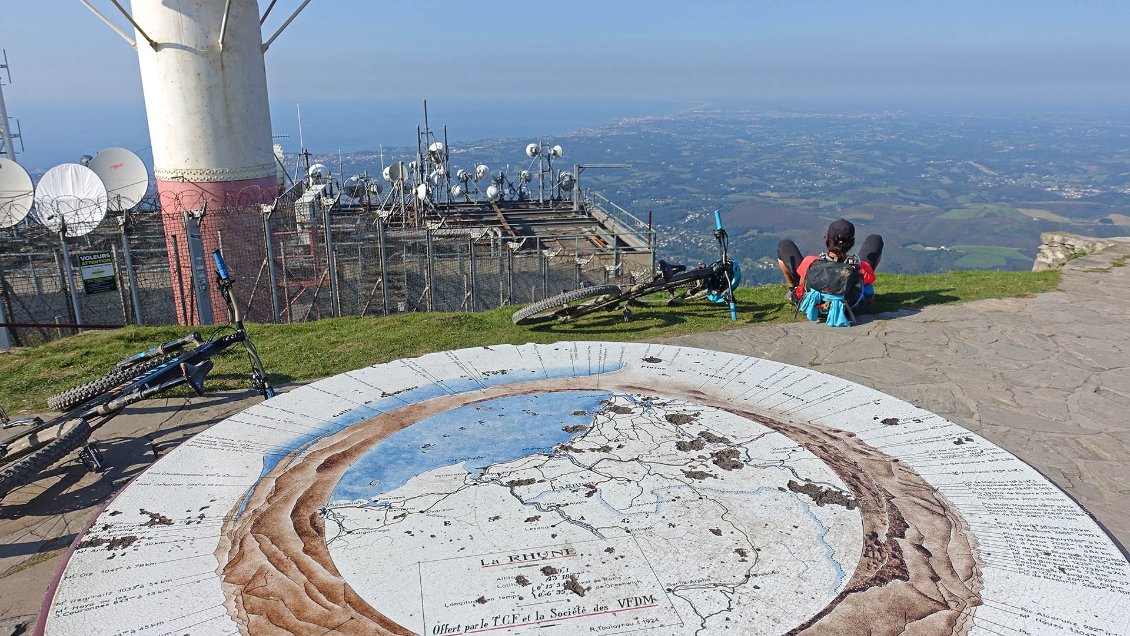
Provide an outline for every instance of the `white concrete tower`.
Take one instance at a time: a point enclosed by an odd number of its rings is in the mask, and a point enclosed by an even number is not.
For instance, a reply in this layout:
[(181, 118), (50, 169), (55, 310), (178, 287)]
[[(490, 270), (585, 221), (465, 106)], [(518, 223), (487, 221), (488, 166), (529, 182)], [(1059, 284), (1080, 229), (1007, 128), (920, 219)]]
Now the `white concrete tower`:
[[(171, 269), (178, 265), (174, 254), (179, 256), (184, 289), (177, 289), (174, 271), (175, 304), (180, 324), (193, 322), (192, 312), (180, 308), (193, 306), (192, 300), (181, 296), (189, 293), (186, 272), (190, 271), (189, 252), (185, 239), (184, 211), (198, 210), (206, 203), (206, 215), (200, 225), (206, 255), (216, 248), (222, 235), (224, 252), (233, 271), (244, 281), (252, 280), (262, 261), (264, 251), (260, 204), (271, 202), (278, 194), (264, 62), (264, 49), (256, 0), (133, 0), (132, 5), (142, 83), (154, 158), (154, 169), (164, 213), (164, 222)], [(212, 288), (212, 313), (221, 321), (225, 315), (221, 296)], [(211, 259), (206, 257), (209, 283), (214, 277)]]

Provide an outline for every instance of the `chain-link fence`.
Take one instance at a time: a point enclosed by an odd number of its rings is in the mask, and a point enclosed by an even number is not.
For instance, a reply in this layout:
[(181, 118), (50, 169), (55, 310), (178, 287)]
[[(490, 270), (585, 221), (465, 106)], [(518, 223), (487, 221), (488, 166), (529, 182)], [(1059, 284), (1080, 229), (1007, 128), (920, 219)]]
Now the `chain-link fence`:
[[(155, 203), (125, 215), (107, 217), (92, 233), (66, 239), (29, 220), (0, 233), (0, 345), (27, 346), (88, 329), (110, 328), (127, 324), (159, 325), (208, 322), (207, 311), (216, 307), (215, 322), (225, 321), (221, 304), (216, 306), (205, 251), (220, 248), (232, 268), (241, 308), (248, 319), (261, 322), (300, 322), (335, 316), (381, 316), (406, 311), (479, 311), (510, 304), (523, 304), (585, 285), (628, 282), (652, 272), (652, 242), (645, 228), (628, 228), (579, 211), (579, 218), (606, 230), (522, 234), (506, 225), (429, 222), (422, 228), (406, 227), (389, 214), (338, 206), (293, 188), (270, 207), (245, 202), (207, 213), (199, 219), (163, 217)], [(206, 236), (192, 255), (193, 241), (177, 240), (178, 233)]]

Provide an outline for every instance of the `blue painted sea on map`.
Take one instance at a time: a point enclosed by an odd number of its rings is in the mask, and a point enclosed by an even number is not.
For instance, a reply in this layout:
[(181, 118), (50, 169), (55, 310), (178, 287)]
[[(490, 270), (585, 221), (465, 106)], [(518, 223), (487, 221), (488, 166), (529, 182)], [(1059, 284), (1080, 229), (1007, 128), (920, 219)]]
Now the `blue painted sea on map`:
[(464, 463), (468, 471), (477, 476), (487, 467), (538, 453), (550, 453), (555, 446), (583, 433), (564, 431), (565, 427), (591, 424), (593, 413), (601, 408), (601, 401), (609, 399), (613, 394), (606, 391), (562, 391), (513, 396), (467, 405), (430, 417), (395, 433), (378, 444), (355, 463), (343, 476), (331, 497), (331, 501), (371, 499), (401, 487), (412, 477), (435, 468)]

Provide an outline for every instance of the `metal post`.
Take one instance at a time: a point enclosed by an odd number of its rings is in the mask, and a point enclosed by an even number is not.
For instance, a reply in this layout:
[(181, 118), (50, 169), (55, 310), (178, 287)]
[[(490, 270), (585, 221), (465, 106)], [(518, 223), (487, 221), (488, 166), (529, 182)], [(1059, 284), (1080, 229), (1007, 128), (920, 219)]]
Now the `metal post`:
[[(16, 161), (16, 152), (13, 145), (13, 136), (10, 130), (10, 121), (6, 109), (4, 100), (2, 87), (0, 87), (0, 157), (5, 157), (13, 161)], [(0, 64), (0, 68), (8, 68), (7, 63), (6, 52), (4, 55), (4, 63)]]
[(322, 205), (325, 240), (327, 253), (327, 265), (329, 270), (331, 305), (331, 312), (333, 317), (340, 317), (340, 300), (337, 276), (336, 259), (334, 248), (330, 214), (330, 206)]
[(613, 263), (615, 267), (618, 274), (619, 274), (621, 266), (621, 253), (619, 245), (619, 239), (618, 234), (614, 233), (613, 238), (614, 243), (613, 258), (614, 258)]
[(540, 253), (542, 258), (543, 288), (543, 299), (549, 297), (549, 267), (550, 269), (549, 255), (543, 252), (544, 253)]
[(574, 164), (574, 169), (573, 174), (574, 178), (573, 195), (573, 201), (572, 210), (579, 213), (581, 204), (581, 195), (580, 176), (581, 168), (579, 164)]
[(65, 282), (73, 305), (72, 310), (75, 324), (80, 325), (83, 323), (83, 319), (80, 305), (73, 279), (73, 271), (70, 259), (70, 255), (65, 240), (64, 232), (60, 232), (60, 241), (62, 248), (62, 252), (64, 268)]
[(574, 256), (575, 271), (574, 284), (574, 289), (579, 289), (581, 286), (582, 267), (579, 256), (579, 243), (575, 241)]
[(130, 315), (124, 282), (122, 278), (122, 274), (121, 269), (118, 265), (119, 259), (117, 246), (111, 243), (111, 250), (119, 296), (122, 307), (123, 324), (130, 325)]
[(514, 250), (508, 250), (508, 256), (507, 263), (508, 265), (507, 300), (506, 304), (512, 304), (514, 296), (514, 270), (513, 266), (514, 254)]
[(7, 291), (2, 268), (0, 268), (0, 295), (4, 296), (0, 304), (0, 349), (8, 349), (11, 345), (8, 328), (1, 323), (7, 323), (9, 319), (5, 311), (5, 306), (7, 299)]
[(357, 248), (357, 265), (356, 288), (356, 302), (354, 311), (358, 311), (362, 308), (363, 300), (363, 241), (358, 237)]
[(284, 304), (287, 315), (287, 323), (292, 323), (292, 309), (289, 294), (288, 268), (287, 263), (285, 243), (280, 243), (280, 255), (282, 274), (282, 284)]
[(180, 301), (180, 306), (181, 314), (187, 326), (193, 324), (193, 317), (189, 316), (185, 302), (186, 291), (185, 291), (181, 269), (181, 263), (179, 251), (179, 246), (176, 234), (171, 237), (172, 242), (174, 261), (176, 265), (175, 271), (178, 294)]
[(493, 243), (494, 238), (497, 238), (498, 244), (497, 254), (498, 260), (498, 273), (499, 295), (498, 306), (502, 306), (506, 303), (504, 302), (505, 294), (504, 283), (505, 271), (504, 273), (505, 263), (503, 259), (503, 246), (504, 244), (501, 235), (491, 238)]
[(28, 254), (28, 259), (30, 275), (32, 280), (33, 286), (36, 296), (41, 297), (43, 294), (42, 288), (35, 265), (35, 260), (31, 254)]
[(189, 252), (191, 280), (200, 325), (210, 325), (214, 323), (204, 249), (198, 219), (190, 213), (185, 213), (185, 220), (186, 238)]
[(475, 248), (475, 238), (472, 236), (469, 241), (469, 265), (470, 287), (470, 311), (477, 311), (477, 299), (476, 282), (477, 272)]
[(382, 216), (378, 218), (378, 232), (380, 255), (380, 274), (382, 281), (384, 308), (384, 315), (391, 315), (391, 293), (389, 287), (389, 278), (387, 254), (386, 235), (386, 217)]
[(277, 324), (281, 322), (280, 307), (278, 293), (278, 286), (276, 277), (273, 238), (270, 226), (270, 217), (271, 211), (269, 210), (262, 215), (265, 243), (265, 251), (268, 264), (268, 274), (271, 290), (272, 312), (273, 322)]
[(120, 227), (122, 248), (128, 282), (130, 289), (130, 297), (132, 302), (135, 324), (140, 325), (144, 325), (135, 268), (133, 263), (126, 225), (127, 219), (123, 216)]
[(426, 279), (425, 284), (425, 288), (427, 292), (426, 308), (429, 312), (434, 311), (434, 286), (435, 274), (434, 265), (433, 236), (431, 228), (426, 228), (426, 258), (427, 260), (425, 272)]

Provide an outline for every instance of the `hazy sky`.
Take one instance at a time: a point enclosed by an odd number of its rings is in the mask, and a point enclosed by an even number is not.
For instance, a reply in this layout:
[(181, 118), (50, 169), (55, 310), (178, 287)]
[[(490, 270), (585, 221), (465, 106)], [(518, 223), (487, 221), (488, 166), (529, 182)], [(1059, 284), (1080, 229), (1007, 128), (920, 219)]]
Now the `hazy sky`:
[[(572, 0), (568, 2), (314, 0), (266, 54), (275, 131), (295, 135), (295, 104), (301, 101), (307, 146), (319, 151), (352, 150), (411, 142), (421, 99), (462, 135), (528, 135), (541, 126), (547, 134), (626, 115), (672, 112), (702, 102), (739, 108), (860, 109), (937, 107), (967, 110), (1034, 107), (1046, 110), (1125, 112), (1130, 99), (1130, 3), (1123, 0), (678, 0)], [(76, 0), (1, 1), (0, 47), (7, 50), (13, 82), (2, 76), (9, 115), (20, 118), (28, 151), (19, 158), (30, 168), (45, 167), (115, 144), (142, 150), (148, 145), (136, 53)], [(266, 38), (301, 0), (280, 0), (265, 28)], [(129, 30), (109, 0), (90, 1)]]

